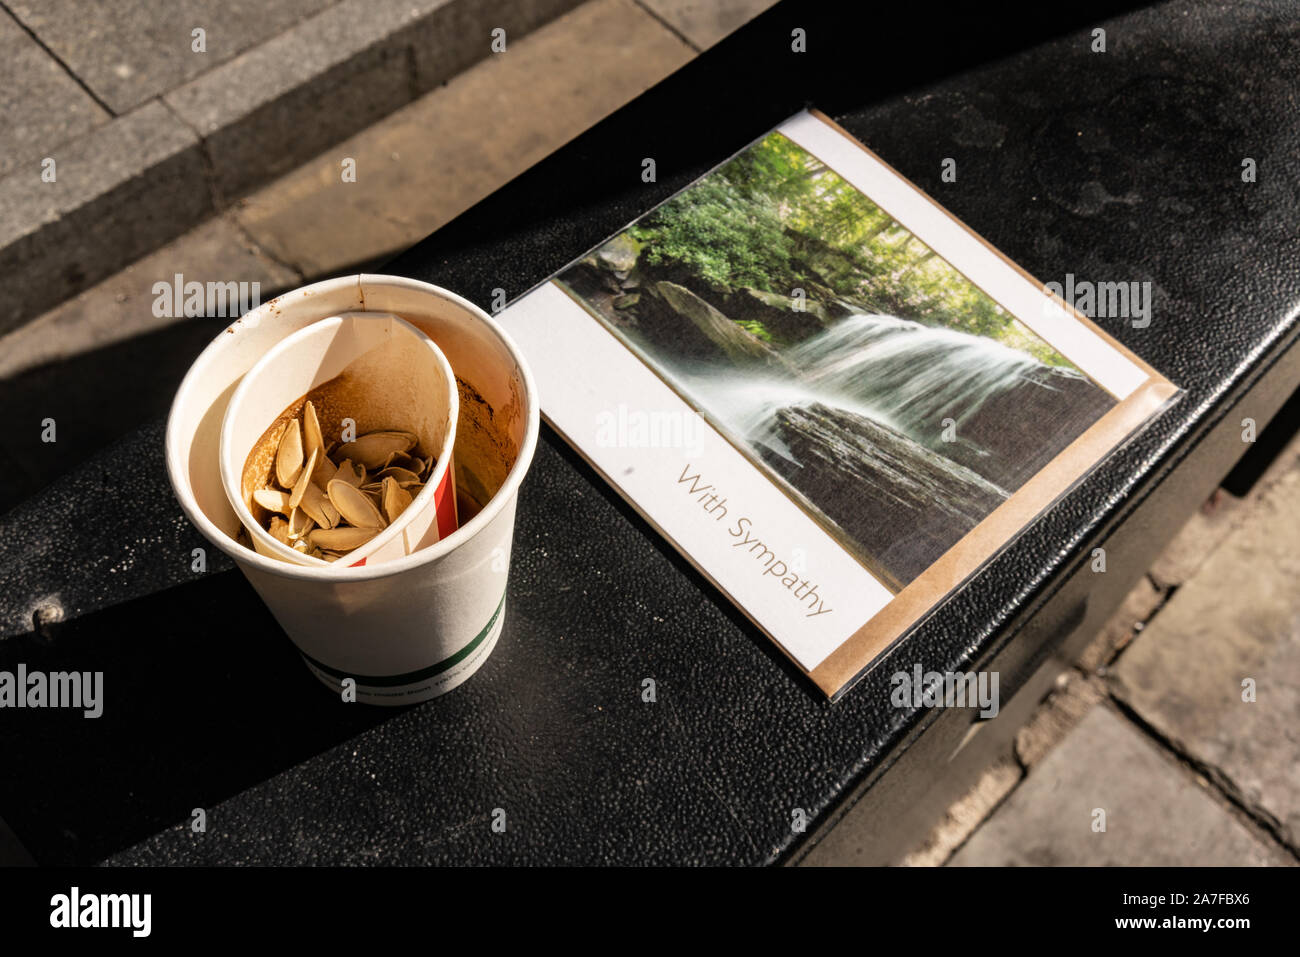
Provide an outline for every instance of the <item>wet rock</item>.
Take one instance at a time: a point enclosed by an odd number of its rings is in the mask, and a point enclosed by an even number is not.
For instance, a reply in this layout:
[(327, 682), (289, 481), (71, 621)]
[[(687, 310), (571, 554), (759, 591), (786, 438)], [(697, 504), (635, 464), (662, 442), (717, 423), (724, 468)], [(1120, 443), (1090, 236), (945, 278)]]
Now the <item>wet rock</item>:
[(743, 287), (725, 298), (721, 304), (723, 310), (735, 319), (759, 321), (777, 339), (786, 343), (800, 342), (825, 330), (832, 320), (825, 305), (814, 299), (805, 299), (802, 311), (795, 311), (793, 297), (747, 287)]
[(638, 243), (628, 233), (620, 233), (597, 250), (594, 255), (597, 265), (610, 271), (622, 274), (620, 278), (625, 278), (637, 264), (640, 248)]
[(786, 364), (769, 345), (743, 328), (718, 309), (684, 286), (666, 281), (658, 281), (648, 286), (638, 304), (639, 334), (671, 360), (715, 361), (724, 360), (734, 366), (789, 370)]
[(773, 430), (776, 441), (760, 449), (766, 461), (864, 548), (870, 560), (892, 584), (905, 584), (919, 574), (1004, 500), (1007, 494), (977, 474), (878, 422), (848, 411), (816, 403), (777, 410)]
[(1054, 456), (1114, 406), (1115, 399), (1075, 370), (1043, 365), (1023, 373), (1015, 385), (989, 398), (974, 412), (962, 420), (951, 455), (999, 486), (1014, 491), (1048, 463)]

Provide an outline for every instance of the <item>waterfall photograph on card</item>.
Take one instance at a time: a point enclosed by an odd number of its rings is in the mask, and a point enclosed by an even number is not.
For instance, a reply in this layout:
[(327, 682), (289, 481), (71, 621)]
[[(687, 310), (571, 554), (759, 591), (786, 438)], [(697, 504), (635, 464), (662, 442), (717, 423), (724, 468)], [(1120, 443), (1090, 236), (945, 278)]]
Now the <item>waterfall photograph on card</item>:
[(1118, 403), (1115, 398), (837, 172), (780, 132), (774, 131), (668, 200), (557, 276), (556, 281), (893, 591), (900, 591)]

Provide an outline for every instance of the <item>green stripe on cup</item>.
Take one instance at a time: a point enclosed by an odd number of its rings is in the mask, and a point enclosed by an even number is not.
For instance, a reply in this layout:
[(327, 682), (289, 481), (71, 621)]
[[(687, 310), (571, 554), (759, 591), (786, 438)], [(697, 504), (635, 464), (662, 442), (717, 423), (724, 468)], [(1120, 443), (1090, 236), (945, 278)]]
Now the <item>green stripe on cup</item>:
[(467, 645), (451, 656), (429, 667), (398, 675), (366, 676), (339, 670), (324, 664), (300, 651), (303, 657), (316, 668), (332, 677), (340, 680), (348, 678), (354, 679), (358, 686), (381, 687), (394, 687), (416, 683), (435, 676), (450, 669), (468, 657), (487, 637), (496, 623), (504, 607), (505, 593), (486, 625)]

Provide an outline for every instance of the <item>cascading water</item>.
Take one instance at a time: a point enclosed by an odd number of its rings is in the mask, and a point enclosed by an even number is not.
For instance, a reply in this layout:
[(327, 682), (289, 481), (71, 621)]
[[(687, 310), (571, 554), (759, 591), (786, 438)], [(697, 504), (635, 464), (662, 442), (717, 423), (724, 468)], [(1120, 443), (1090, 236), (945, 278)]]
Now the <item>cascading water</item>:
[(943, 418), (953, 418), (959, 435), (963, 423), (980, 409), (988, 399), (1021, 383), (1026, 373), (1042, 368), (1042, 364), (1027, 354), (982, 337), (883, 315), (853, 315), (787, 353), (788, 358), (812, 393), (821, 400), (861, 411), (931, 448), (942, 449)]
[(781, 354), (779, 360), (756, 367), (725, 360), (687, 365), (676, 355), (667, 372), (716, 424), (753, 449), (760, 459), (857, 543), (868, 566), (896, 588), (910, 582), (1114, 404), (1110, 396), (1073, 369), (1050, 366), (992, 339), (884, 315), (853, 315)]
[[(783, 354), (794, 374), (786, 376), (712, 367), (687, 370), (681, 375), (688, 390), (700, 396), (707, 408), (736, 434), (789, 458), (789, 453), (773, 428), (773, 417), (779, 409), (817, 404), (865, 416), (902, 434), (921, 445), (948, 457), (955, 449), (944, 437), (944, 419), (952, 419), (960, 437), (963, 425), (991, 399), (1023, 384), (1027, 376), (1043, 371), (1044, 365), (1029, 355), (986, 338), (885, 315), (853, 315)], [(963, 439), (969, 459), (983, 453)]]

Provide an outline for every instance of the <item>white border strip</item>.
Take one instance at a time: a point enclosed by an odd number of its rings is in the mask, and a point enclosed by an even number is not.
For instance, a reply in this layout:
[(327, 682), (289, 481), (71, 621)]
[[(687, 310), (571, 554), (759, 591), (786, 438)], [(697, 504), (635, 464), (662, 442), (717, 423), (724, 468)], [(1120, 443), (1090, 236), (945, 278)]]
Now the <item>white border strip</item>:
[(1057, 300), (1049, 299), (1043, 288), (1025, 277), (955, 221), (924, 194), (899, 177), (857, 143), (805, 110), (776, 129), (819, 159), (872, 200), (918, 238), (1121, 402), (1147, 381), (1148, 374), (1099, 335), (1065, 310)]

